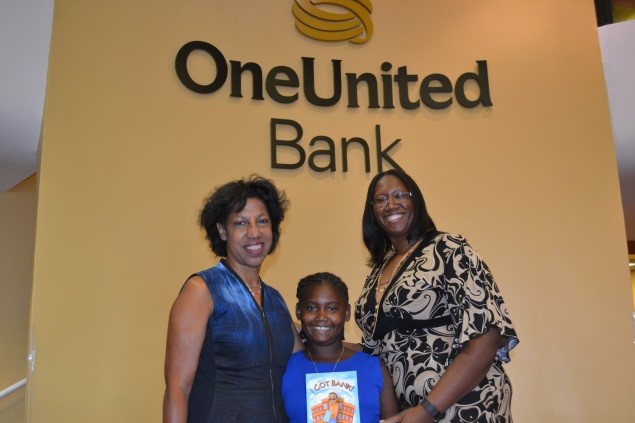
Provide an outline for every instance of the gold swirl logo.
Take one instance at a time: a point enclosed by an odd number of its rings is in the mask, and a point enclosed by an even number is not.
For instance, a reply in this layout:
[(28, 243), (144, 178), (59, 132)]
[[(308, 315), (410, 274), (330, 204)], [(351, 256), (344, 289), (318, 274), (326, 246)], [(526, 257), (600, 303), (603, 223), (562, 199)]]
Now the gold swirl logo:
[[(372, 11), (372, 5), (370, 0), (295, 0), (292, 9), (297, 30), (304, 35), (310, 38), (321, 41), (349, 41), (356, 44), (361, 44), (369, 41), (373, 32), (373, 25), (370, 15)], [(326, 5), (326, 9), (320, 8), (320, 5)]]

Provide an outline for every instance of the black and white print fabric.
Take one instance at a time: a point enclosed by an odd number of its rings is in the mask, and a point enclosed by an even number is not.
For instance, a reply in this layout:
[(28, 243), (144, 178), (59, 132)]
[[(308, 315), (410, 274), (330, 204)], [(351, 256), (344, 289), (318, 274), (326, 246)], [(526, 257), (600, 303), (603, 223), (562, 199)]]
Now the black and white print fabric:
[(503, 299), (489, 269), (463, 236), (438, 232), (433, 238), (423, 242), (395, 273), (380, 301), (381, 310), (389, 317), (404, 320), (428, 320), (450, 315), (452, 323), (435, 328), (400, 328), (388, 332), (383, 338), (376, 340), (372, 337), (377, 314), (375, 296), (380, 268), (375, 268), (367, 279), (355, 308), (356, 320), (362, 331), (362, 342), (366, 351), (380, 356), (392, 375), (396, 395), (402, 409), (420, 404), (442, 375), (464, 344), (471, 339), (486, 332), (493, 326), (506, 340), (505, 346), (498, 350), (496, 359), (483, 381), (470, 393), (445, 412), (439, 422), (512, 422), (510, 407), (512, 390), (511, 385), (502, 367), (502, 362), (509, 362), (509, 351), (519, 342)]

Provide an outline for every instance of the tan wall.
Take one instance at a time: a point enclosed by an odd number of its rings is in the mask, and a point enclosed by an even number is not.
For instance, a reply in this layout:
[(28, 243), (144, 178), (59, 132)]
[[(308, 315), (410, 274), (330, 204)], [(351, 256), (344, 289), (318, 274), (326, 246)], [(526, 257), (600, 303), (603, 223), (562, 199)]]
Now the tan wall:
[[(29, 317), (33, 271), (33, 260), (35, 236), (36, 206), (36, 177), (32, 176), (7, 192), (0, 193), (0, 364), (0, 391), (27, 377), (27, 364), (29, 329)], [(25, 388), (23, 387), (0, 400), (0, 423), (22, 423), (25, 417)]]
[[(160, 419), (165, 331), (169, 307), (186, 276), (215, 262), (194, 223), (203, 196), (216, 185), (253, 172), (274, 178), (292, 200), (278, 252), (266, 261), (263, 278), (278, 287), (292, 307), (297, 279), (310, 272), (329, 269), (343, 276), (356, 298), (367, 271), (359, 223), (366, 187), (376, 168), (365, 174), (357, 157), (348, 173), (316, 173), (305, 167), (296, 171), (270, 169), (269, 119), (293, 119), (304, 127), (303, 147), (316, 135), (366, 138), (373, 147), (375, 124), (381, 125), (384, 148), (396, 138), (403, 140), (392, 156), (420, 183), (437, 224), (444, 230), (464, 233), (487, 260), (501, 286), (521, 339), (508, 368), (514, 387), (514, 413), (520, 422), (625, 422), (635, 414), (635, 366), (624, 230), (612, 139), (592, 2), (462, 2), (374, 1), (374, 36), (368, 44), (323, 43), (302, 38), (294, 29), (289, 2), (187, 2), (119, 3), (60, 0), (56, 2), (43, 136), (32, 319), (36, 330), (37, 368), (31, 382), (33, 422), (154, 422)], [(475, 69), (475, 60), (488, 60), (493, 107), (468, 110), (455, 104), (447, 110), (349, 110), (342, 104), (332, 108), (311, 107), (303, 98), (291, 105), (229, 98), (228, 83), (215, 95), (199, 96), (183, 88), (173, 72), (174, 57), (179, 48), (190, 40), (204, 40), (219, 47), (228, 60), (255, 61), (267, 70), (279, 64), (301, 69), (300, 56), (315, 57), (323, 75), (331, 59), (340, 59), (346, 72), (380, 74), (379, 65), (386, 60), (421, 77), (438, 71), (452, 78)], [(192, 72), (202, 79), (208, 65), (203, 54), (192, 61)], [(346, 337), (351, 341), (360, 333), (351, 324)]]

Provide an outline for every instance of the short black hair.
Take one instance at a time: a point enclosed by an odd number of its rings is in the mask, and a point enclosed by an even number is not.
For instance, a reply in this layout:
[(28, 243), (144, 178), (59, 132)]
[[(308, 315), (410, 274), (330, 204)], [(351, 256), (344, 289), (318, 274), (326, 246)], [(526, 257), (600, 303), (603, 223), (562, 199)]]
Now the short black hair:
[(199, 214), (198, 225), (205, 230), (211, 250), (218, 256), (227, 257), (227, 242), (221, 239), (218, 229), (217, 224), (225, 225), (230, 214), (240, 212), (245, 206), (248, 199), (253, 198), (260, 199), (265, 205), (271, 221), (273, 238), (269, 255), (274, 251), (278, 243), (280, 235), (280, 224), (283, 220), (289, 202), (284, 191), (277, 189), (274, 182), (253, 173), (249, 177), (232, 181), (218, 187), (204, 199), (204, 204)]
[(376, 186), (380, 179), (387, 175), (391, 175), (401, 180), (406, 186), (408, 191), (412, 193), (413, 209), (413, 219), (407, 235), (407, 240), (411, 242), (427, 234), (432, 231), (436, 231), (436, 226), (433, 221), (427, 210), (424, 198), (422, 193), (415, 181), (407, 174), (403, 171), (398, 169), (392, 169), (378, 173), (372, 180), (368, 188), (362, 219), (362, 228), (363, 240), (366, 247), (370, 254), (367, 264), (371, 267), (380, 265), (391, 246), (390, 240), (383, 229), (376, 220), (372, 203), (373, 198)]
[(304, 301), (309, 291), (313, 286), (322, 285), (329, 285), (333, 287), (344, 300), (345, 304), (349, 304), (348, 288), (347, 286), (340, 277), (329, 272), (319, 272), (304, 277), (299, 281), (296, 293), (296, 297), (299, 303), (300, 302)]

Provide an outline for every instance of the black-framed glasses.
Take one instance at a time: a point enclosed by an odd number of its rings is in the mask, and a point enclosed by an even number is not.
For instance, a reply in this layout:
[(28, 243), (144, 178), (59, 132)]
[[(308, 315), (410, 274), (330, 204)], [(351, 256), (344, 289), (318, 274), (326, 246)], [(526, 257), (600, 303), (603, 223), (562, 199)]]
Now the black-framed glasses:
[(373, 199), (370, 203), (373, 206), (378, 209), (382, 209), (386, 207), (389, 201), (391, 200), (395, 203), (402, 204), (408, 199), (412, 197), (412, 193), (410, 192), (398, 191), (394, 191), (387, 196), (385, 195), (381, 195)]

